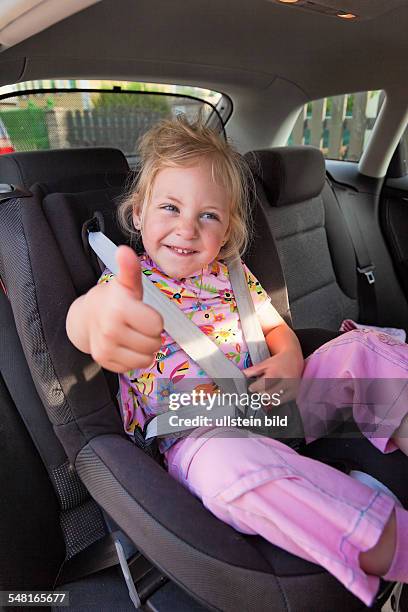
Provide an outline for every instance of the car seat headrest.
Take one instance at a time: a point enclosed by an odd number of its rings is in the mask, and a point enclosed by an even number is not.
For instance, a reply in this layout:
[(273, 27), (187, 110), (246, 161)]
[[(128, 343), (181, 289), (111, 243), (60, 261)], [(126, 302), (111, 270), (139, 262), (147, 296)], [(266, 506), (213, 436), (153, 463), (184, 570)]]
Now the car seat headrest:
[(65, 149), (13, 153), (0, 156), (0, 182), (29, 189), (35, 183), (55, 181), (69, 177), (79, 177), (88, 175), (115, 174), (124, 174), (129, 172), (129, 167), (126, 158), (120, 150), (112, 148), (91, 148)]
[(245, 156), (253, 172), (261, 181), (265, 190), (270, 206), (283, 206), (309, 200), (321, 193), (325, 180), (325, 168), (324, 157), (319, 149), (309, 146), (292, 146), (290, 147), (278, 147), (265, 150), (259, 150), (248, 153)]

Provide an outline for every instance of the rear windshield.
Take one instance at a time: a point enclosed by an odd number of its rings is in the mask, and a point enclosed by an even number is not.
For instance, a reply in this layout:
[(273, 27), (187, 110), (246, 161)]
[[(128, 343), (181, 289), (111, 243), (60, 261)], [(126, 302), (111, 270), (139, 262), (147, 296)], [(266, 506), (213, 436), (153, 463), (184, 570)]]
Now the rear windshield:
[(86, 82), (87, 87), (83, 87), (84, 81), (65, 81), (60, 80), (23, 83), (0, 90), (0, 124), (3, 128), (14, 151), (31, 151), (48, 149), (107, 146), (118, 148), (124, 153), (131, 165), (137, 164), (136, 149), (138, 140), (143, 133), (161, 119), (183, 113), (192, 120), (201, 113), (214, 129), (223, 132), (223, 124), (216, 108), (223, 95), (217, 92), (191, 87), (137, 83)]

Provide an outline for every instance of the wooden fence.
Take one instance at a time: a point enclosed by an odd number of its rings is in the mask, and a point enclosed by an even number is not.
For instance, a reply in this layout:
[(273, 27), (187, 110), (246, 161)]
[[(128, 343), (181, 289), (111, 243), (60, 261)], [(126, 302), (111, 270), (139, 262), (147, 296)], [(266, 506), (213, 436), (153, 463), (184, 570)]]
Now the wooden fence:
[(122, 109), (118, 108), (113, 110), (96, 109), (69, 111), (65, 111), (65, 139), (68, 146), (73, 147), (84, 147), (107, 146), (121, 149), (126, 156), (134, 154), (138, 138), (144, 133), (155, 123), (168, 113), (146, 110), (126, 108)]
[(337, 96), (329, 99), (325, 98), (304, 106), (297, 120), (288, 142), (292, 144), (308, 144), (320, 148), (327, 158), (355, 161), (359, 160), (363, 149), (367, 142), (384, 99), (384, 92), (362, 92), (357, 94)]

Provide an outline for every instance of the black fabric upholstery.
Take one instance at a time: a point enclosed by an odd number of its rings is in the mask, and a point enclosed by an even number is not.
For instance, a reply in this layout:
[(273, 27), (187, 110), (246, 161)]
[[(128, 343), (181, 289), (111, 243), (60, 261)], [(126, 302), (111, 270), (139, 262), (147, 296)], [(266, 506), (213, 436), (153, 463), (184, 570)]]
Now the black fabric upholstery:
[(57, 181), (61, 179), (65, 180), (69, 171), (70, 176), (78, 178), (87, 175), (100, 175), (99, 185), (108, 174), (123, 174), (128, 172), (129, 168), (126, 159), (120, 150), (108, 148), (97, 148), (85, 149), (63, 149), (42, 151), (13, 153), (0, 156), (0, 182), (29, 189), (34, 183), (41, 182)]
[(0, 288), (0, 345), (2, 349), (0, 353), (0, 368), (1, 374), (16, 406), (20, 407), (20, 415), (24, 422), (26, 428), (29, 432), (38, 452), (51, 475), (52, 470), (66, 461), (66, 456), (63, 448), (53, 433), (52, 426), (44, 411), (44, 408), (38, 396), (23, 352), (20, 340), (15, 327), (11, 306), (4, 292)]
[[(106, 531), (100, 510), (94, 502), (75, 471), (70, 468), (66, 455), (60, 443), (53, 433), (51, 424), (45, 412), (34, 386), (15, 326), (10, 304), (4, 293), (0, 290), (0, 345), (3, 349), (0, 353), (0, 371), (17, 410), (36, 447), (51, 480), (59, 505), (59, 518), (63, 533), (66, 547), (66, 557), (70, 558), (85, 546), (102, 537)], [(7, 447), (3, 446), (2, 461), (8, 465), (10, 460)]]
[(357, 293), (356, 262), (352, 242), (349, 235), (345, 221), (337, 204), (335, 196), (328, 182), (326, 180), (322, 192), (322, 198), (324, 206), (325, 222), (325, 227), (327, 235), (330, 255), (337, 282), (342, 292), (349, 298), (357, 303)]
[(324, 344), (344, 333), (344, 332), (335, 331), (318, 328), (307, 328), (303, 329), (299, 328), (294, 330), (297, 336), (301, 346), (304, 358), (306, 358)]
[(304, 201), (317, 196), (322, 191), (325, 179), (325, 169), (324, 160), (319, 149), (308, 146), (295, 146), (291, 147), (278, 147), (265, 150), (258, 150), (247, 154), (247, 159), (253, 171), (260, 179), (265, 189), (269, 205), (274, 206), (284, 206)]
[(387, 242), (393, 256), (396, 271), (407, 300), (408, 300), (408, 242), (407, 238), (408, 234), (408, 210), (406, 198), (400, 198), (386, 194), (382, 202), (381, 213), (381, 217), (382, 225)]
[(46, 470), (18, 413), (2, 377), (0, 375), (0, 412), (1, 416), (0, 437), (1, 460), (0, 465), (0, 590), (51, 589), (65, 555), (65, 546), (59, 521), (58, 502)]
[[(1, 275), (7, 286), (17, 328), (35, 384), (52, 423), (58, 436), (62, 436), (62, 429), (66, 430), (62, 442), (72, 461), (86, 440), (98, 433), (109, 432), (122, 432), (122, 424), (100, 367), (88, 356), (75, 349), (66, 336), (65, 321), (68, 308), (77, 295), (66, 271), (66, 265), (42, 211), (40, 203), (33, 198), (27, 206), (28, 198), (19, 202), (11, 201), (0, 207), (0, 220), (2, 227), (2, 238), (0, 245), (3, 269)], [(87, 371), (87, 380), (83, 377)]]
[[(96, 210), (101, 211), (106, 221), (106, 233), (111, 240), (117, 244), (127, 243), (127, 238), (119, 229), (115, 220), (116, 204), (123, 192), (126, 177), (122, 175), (122, 185), (105, 189), (94, 190), (75, 193), (51, 193), (43, 198), (42, 207), (47, 220), (55, 236), (71, 277), (73, 284), (78, 295), (85, 293), (97, 280), (89, 263), (89, 256), (84, 250), (81, 238), (81, 229), (85, 221), (91, 218)], [(39, 190), (34, 186), (33, 191), (40, 196)]]

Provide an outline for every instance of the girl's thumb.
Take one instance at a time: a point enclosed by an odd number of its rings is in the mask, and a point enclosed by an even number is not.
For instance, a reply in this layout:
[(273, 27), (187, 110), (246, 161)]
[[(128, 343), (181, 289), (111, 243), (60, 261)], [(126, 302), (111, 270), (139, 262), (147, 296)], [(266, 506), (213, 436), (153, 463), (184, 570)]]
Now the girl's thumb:
[(119, 271), (117, 276), (117, 280), (120, 284), (133, 292), (136, 298), (141, 300), (143, 298), (142, 275), (139, 259), (134, 250), (127, 246), (123, 245), (117, 248), (116, 259), (118, 265)]

